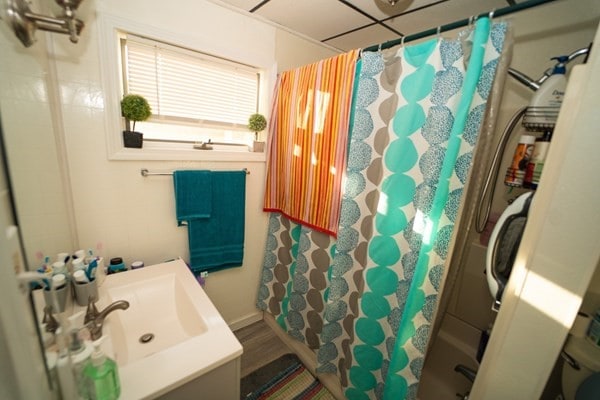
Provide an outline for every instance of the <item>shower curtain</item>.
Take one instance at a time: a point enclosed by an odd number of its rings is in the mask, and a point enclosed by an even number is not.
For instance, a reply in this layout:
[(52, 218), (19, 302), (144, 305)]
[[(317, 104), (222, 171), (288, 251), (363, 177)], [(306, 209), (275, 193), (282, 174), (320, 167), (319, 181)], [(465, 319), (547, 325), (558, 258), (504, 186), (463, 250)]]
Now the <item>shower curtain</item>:
[(337, 239), (294, 222), (279, 214), (271, 214), (257, 306), (273, 315), (283, 330), (317, 351), (318, 371), (338, 373), (348, 399), (392, 399), (415, 398), (448, 250), (463, 189), (470, 170), (472, 154), (506, 32), (505, 23), (492, 24), (485, 18), (478, 21), (471, 36), (472, 50), (461, 40), (436, 39), (383, 52), (364, 52), (359, 62), (348, 159)]

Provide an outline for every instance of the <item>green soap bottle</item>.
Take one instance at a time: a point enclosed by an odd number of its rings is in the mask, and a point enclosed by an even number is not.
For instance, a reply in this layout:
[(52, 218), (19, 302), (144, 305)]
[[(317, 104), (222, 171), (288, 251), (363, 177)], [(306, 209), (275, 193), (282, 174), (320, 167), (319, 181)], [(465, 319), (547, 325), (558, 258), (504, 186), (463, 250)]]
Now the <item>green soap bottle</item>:
[(88, 392), (92, 400), (115, 400), (119, 398), (120, 394), (120, 383), (118, 373), (117, 364), (111, 359), (104, 354), (100, 348), (100, 339), (94, 343), (94, 351), (91, 356), (90, 360), (84, 368), (84, 374), (88, 383)]

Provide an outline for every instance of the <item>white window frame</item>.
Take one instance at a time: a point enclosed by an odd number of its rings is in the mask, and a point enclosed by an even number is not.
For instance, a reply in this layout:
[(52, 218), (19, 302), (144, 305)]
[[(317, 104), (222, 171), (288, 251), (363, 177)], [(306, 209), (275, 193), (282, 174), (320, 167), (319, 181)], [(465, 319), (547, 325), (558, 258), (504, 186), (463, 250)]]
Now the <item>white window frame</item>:
[[(203, 49), (195, 48), (196, 39), (184, 35), (166, 31), (147, 25), (108, 14), (98, 16), (100, 62), (104, 92), (105, 120), (108, 160), (189, 160), (265, 162), (265, 153), (256, 153), (237, 146), (213, 146), (213, 150), (195, 150), (192, 143), (168, 143), (146, 142), (142, 149), (130, 149), (123, 146), (122, 132), (126, 126), (120, 112), (120, 102), (122, 90), (122, 76), (120, 39), (124, 31), (130, 33), (203, 53)], [(248, 55), (245, 59), (232, 59), (231, 55), (223, 57), (242, 64), (254, 65), (261, 70), (259, 112), (268, 118), (274, 83), (276, 79), (276, 65), (273, 60), (261, 61)], [(143, 131), (143, 122), (136, 124), (136, 130)], [(246, 49), (240, 49), (237, 55), (246, 55)], [(264, 139), (267, 132), (262, 133)]]

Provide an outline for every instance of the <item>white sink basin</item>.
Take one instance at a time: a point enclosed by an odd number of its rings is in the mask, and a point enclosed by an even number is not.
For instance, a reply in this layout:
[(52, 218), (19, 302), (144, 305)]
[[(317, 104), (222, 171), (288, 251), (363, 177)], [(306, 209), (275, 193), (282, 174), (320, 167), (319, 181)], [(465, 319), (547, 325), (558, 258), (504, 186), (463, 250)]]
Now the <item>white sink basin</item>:
[[(177, 260), (130, 271), (109, 275), (101, 286), (98, 306), (100, 310), (116, 300), (126, 300), (131, 305), (127, 310), (114, 310), (106, 319), (103, 333), (109, 336), (105, 348), (114, 355), (119, 368), (122, 390), (122, 399), (154, 398), (196, 378), (240, 356), (242, 352), (242, 347), (183, 261)], [(142, 337), (151, 340), (143, 343)]]
[[(127, 300), (131, 306), (126, 310), (113, 312), (119, 316), (111, 321), (111, 329), (113, 340), (113, 348), (119, 365), (125, 365), (201, 334), (208, 330), (192, 299), (193, 293), (188, 293), (177, 275), (174, 271), (138, 281), (108, 288), (107, 292), (110, 303), (119, 300)], [(132, 279), (134, 274), (127, 274)], [(152, 271), (157, 272), (157, 268)]]

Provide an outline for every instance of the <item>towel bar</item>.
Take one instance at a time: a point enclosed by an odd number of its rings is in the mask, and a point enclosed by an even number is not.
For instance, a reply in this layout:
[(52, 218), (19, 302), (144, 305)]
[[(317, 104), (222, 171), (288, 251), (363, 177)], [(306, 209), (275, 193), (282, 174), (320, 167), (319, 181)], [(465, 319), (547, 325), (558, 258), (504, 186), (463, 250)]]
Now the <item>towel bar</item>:
[[(151, 172), (147, 169), (146, 168), (142, 168), (141, 170), (141, 174), (144, 178), (145, 177), (152, 175), (173, 175), (173, 172)], [(243, 168), (242, 171), (245, 171), (248, 176), (250, 173), (250, 172), (247, 168)]]

